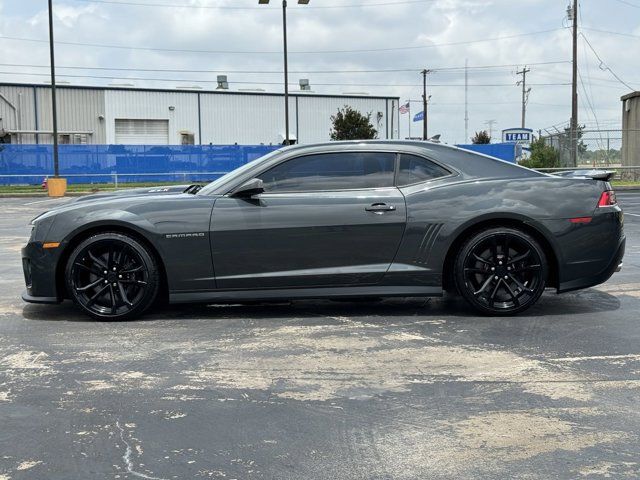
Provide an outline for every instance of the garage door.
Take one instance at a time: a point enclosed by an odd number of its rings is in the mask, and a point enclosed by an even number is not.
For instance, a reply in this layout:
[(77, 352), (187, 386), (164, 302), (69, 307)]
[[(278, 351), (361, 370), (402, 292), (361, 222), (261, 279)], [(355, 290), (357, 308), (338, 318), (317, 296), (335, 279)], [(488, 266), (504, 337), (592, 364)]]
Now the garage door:
[(168, 120), (132, 119), (115, 119), (115, 140), (116, 144), (153, 145), (165, 145), (169, 143), (168, 126)]

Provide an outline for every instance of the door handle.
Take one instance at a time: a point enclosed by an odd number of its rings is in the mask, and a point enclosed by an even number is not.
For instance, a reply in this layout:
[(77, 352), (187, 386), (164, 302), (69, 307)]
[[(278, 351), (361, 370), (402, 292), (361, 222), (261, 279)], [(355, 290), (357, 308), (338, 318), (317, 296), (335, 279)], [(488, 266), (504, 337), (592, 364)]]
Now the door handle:
[(366, 211), (381, 214), (385, 212), (394, 211), (396, 210), (396, 207), (392, 205), (388, 205), (384, 203), (375, 203), (365, 208)]

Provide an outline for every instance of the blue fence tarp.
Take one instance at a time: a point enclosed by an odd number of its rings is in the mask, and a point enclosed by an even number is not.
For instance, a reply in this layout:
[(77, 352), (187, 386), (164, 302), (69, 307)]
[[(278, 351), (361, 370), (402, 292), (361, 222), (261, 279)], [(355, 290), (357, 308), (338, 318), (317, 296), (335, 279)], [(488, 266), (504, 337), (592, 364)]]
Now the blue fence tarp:
[[(211, 181), (249, 162), (281, 147), (277, 145), (201, 145), (169, 146), (147, 145), (59, 145), (60, 175), (66, 178), (69, 183), (113, 183), (117, 179), (118, 183), (135, 182), (200, 182)], [(53, 176), (53, 145), (34, 145), (0, 144), (0, 185), (39, 184), (45, 177)], [(516, 145), (512, 143), (482, 144), (458, 145), (458, 147), (499, 158), (511, 162), (515, 162), (517, 153)]]
[[(69, 183), (102, 183), (113, 182), (117, 173), (117, 182), (210, 181), (255, 159), (280, 148), (280, 146), (262, 145), (251, 146), (241, 145), (191, 145), (179, 146), (137, 145), (59, 145), (59, 163), (60, 175), (66, 178)], [(38, 184), (46, 177), (53, 175), (53, 145), (34, 145), (0, 144), (0, 184)]]
[(498, 158), (512, 163), (516, 163), (517, 147), (515, 143), (497, 143), (495, 144), (466, 144), (456, 145), (457, 147)]

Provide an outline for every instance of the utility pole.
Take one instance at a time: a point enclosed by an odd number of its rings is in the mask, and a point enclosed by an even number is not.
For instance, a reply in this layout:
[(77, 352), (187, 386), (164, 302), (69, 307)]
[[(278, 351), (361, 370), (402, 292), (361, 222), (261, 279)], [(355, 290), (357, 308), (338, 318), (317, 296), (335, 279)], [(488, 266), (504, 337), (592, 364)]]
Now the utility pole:
[(521, 71), (516, 72), (517, 75), (522, 75), (522, 80), (517, 82), (517, 85), (522, 85), (522, 109), (521, 128), (525, 128), (527, 98), (531, 88), (527, 90), (526, 85), (526, 74), (531, 70), (525, 66)]
[(465, 127), (465, 143), (469, 141), (468, 128), (469, 121), (468, 110), (468, 59), (465, 59), (465, 92), (464, 96), (465, 108), (464, 129)]
[(487, 124), (489, 131), (489, 136), (491, 140), (492, 138), (493, 126), (498, 122), (494, 119), (490, 119), (492, 120), (487, 120), (485, 123), (486, 126)]
[(49, 29), (50, 59), (51, 81), (52, 107), (53, 123), (52, 121), (53, 139), (53, 149), (54, 171), (54, 178), (59, 176), (58, 136), (57, 113), (56, 85), (55, 70), (54, 40), (53, 23), (53, 9), (52, 0), (48, 0)]
[(427, 69), (423, 69), (421, 73), (423, 77), (423, 92), (422, 96), (423, 104), (423, 140), (427, 140), (428, 138), (427, 113), (427, 101), (428, 101), (426, 92), (426, 88), (427, 76), (432, 71)]
[(578, 104), (577, 81), (577, 74), (578, 70), (577, 59), (577, 47), (578, 25), (578, 1), (574, 0), (571, 12), (571, 17), (573, 21), (573, 30), (572, 47), (573, 51), (572, 70), (572, 110), (570, 126), (570, 156), (571, 166), (574, 167), (577, 165), (577, 151), (578, 117)]

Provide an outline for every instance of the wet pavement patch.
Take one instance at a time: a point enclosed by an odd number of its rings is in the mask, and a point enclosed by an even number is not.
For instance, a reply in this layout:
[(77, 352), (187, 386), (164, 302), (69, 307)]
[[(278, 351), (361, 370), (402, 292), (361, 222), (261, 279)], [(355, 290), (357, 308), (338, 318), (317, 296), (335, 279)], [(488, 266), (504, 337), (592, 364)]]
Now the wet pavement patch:
[[(274, 305), (168, 306), (134, 322), (104, 323), (89, 321), (67, 302), (58, 306), (26, 305), (18, 298), (23, 286), (19, 248), (29, 235), (28, 221), (47, 207), (47, 202), (29, 205), (26, 199), (4, 199), (0, 226), (0, 480), (116, 478), (127, 479), (237, 478), (320, 479), (349, 478), (637, 478), (640, 474), (640, 316), (640, 217), (629, 216), (625, 222), (628, 246), (624, 269), (603, 286), (559, 296), (549, 291), (536, 306), (522, 316), (510, 318), (475, 317), (460, 299), (448, 296), (441, 299), (399, 299), (365, 303), (305, 301)], [(638, 210), (640, 195), (620, 194), (620, 202)]]

